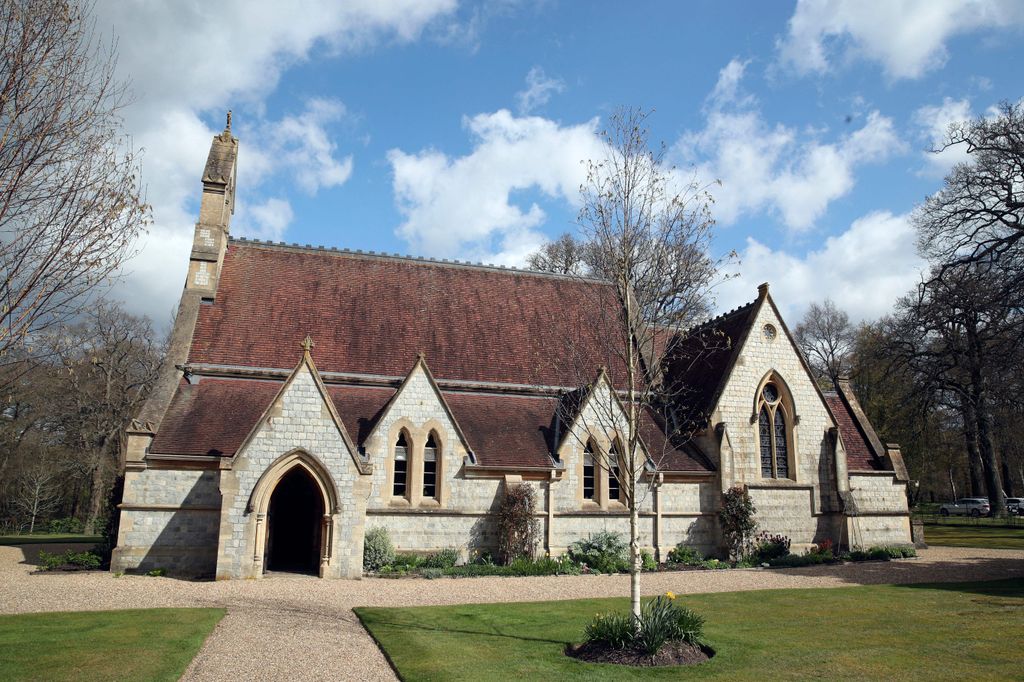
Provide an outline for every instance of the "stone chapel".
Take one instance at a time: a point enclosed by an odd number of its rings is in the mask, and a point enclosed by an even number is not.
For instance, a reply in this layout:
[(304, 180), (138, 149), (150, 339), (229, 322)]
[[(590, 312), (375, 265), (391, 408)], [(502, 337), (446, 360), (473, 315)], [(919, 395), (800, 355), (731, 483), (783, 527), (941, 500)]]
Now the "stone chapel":
[[(617, 480), (596, 463), (595, 452), (614, 452), (622, 438), (615, 428), (593, 429), (585, 415), (600, 399), (616, 394), (614, 373), (597, 356), (590, 365), (567, 342), (587, 320), (596, 320), (580, 279), (502, 267), (231, 238), (229, 228), (234, 202), (238, 142), (229, 127), (213, 140), (202, 179), (203, 191), (186, 281), (159, 382), (128, 434), (118, 541), (111, 567), (115, 572), (163, 568), (173, 575), (224, 578), (260, 578), (267, 570), (309, 572), (325, 578), (360, 578), (364, 532), (383, 525), (401, 551), (420, 552), (456, 546), (465, 554), (492, 548), (494, 515), (506, 487), (527, 483), (536, 486), (543, 552), (559, 555), (575, 540), (602, 529), (628, 533), (628, 519)], [(789, 535), (795, 548), (830, 539), (845, 546), (911, 543), (905, 468), (897, 446), (882, 444), (845, 381), (826, 393), (818, 388), (765, 284), (751, 302), (709, 321), (696, 331), (718, 333), (729, 342), (696, 362), (665, 369), (693, 390), (684, 410), (699, 428), (684, 444), (672, 441), (663, 415), (644, 412), (639, 429), (647, 463), (641, 516), (642, 544), (660, 560), (680, 541), (714, 556), (724, 551), (717, 516), (724, 489), (744, 485), (755, 502), (760, 529)]]

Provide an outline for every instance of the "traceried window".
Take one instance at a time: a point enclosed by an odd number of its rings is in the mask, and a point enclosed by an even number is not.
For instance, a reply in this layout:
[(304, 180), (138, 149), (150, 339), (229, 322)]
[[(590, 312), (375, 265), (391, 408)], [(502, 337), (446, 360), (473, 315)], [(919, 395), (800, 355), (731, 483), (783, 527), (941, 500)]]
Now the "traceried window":
[(592, 442), (588, 441), (585, 447), (583, 463), (583, 495), (584, 499), (593, 501), (595, 498), (595, 475), (596, 471), (594, 451)]
[(405, 497), (407, 489), (408, 453), (408, 448), (404, 430), (400, 433), (394, 449), (393, 495), (397, 497)]
[(423, 484), (423, 496), (427, 498), (436, 498), (437, 470), (438, 450), (434, 433), (431, 431), (424, 449)]
[(608, 500), (619, 501), (621, 498), (621, 489), (619, 476), (620, 474), (620, 456), (617, 441), (613, 441), (610, 447), (609, 456)]
[(789, 478), (788, 461), (789, 448), (786, 406), (782, 403), (779, 389), (774, 383), (768, 382), (762, 387), (758, 402), (758, 430), (762, 477), (767, 478)]

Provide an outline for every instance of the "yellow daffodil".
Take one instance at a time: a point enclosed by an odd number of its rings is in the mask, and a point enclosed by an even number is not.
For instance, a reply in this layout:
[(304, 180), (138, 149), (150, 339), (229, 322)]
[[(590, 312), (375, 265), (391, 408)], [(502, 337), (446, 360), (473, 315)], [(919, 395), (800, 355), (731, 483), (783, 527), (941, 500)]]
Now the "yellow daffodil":
[(669, 598), (671, 600), (675, 600), (676, 596), (674, 592), (668, 591), (665, 596)]

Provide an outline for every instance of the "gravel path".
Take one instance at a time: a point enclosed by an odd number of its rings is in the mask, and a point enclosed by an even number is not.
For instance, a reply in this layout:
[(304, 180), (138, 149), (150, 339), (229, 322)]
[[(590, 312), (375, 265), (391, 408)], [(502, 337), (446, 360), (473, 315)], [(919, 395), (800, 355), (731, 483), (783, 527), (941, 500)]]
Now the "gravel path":
[[(543, 578), (475, 578), (471, 579), (326, 581), (304, 576), (279, 575), (256, 581), (193, 582), (136, 576), (115, 577), (106, 573), (33, 574), (31, 564), (39, 550), (64, 551), (60, 545), (26, 547), (0, 547), (0, 613), (166, 607), (223, 606), (229, 610), (184, 675), (184, 680), (395, 680), (391, 668), (351, 611), (354, 606), (400, 606), (570, 599), (628, 595), (628, 576), (590, 576)], [(921, 558), (887, 563), (866, 563), (796, 569), (669, 572), (643, 575), (643, 592), (655, 594), (671, 590), (679, 594), (781, 588), (807, 588), (875, 584), (981, 580), (1024, 576), (1024, 551), (962, 548), (935, 548), (921, 551)]]

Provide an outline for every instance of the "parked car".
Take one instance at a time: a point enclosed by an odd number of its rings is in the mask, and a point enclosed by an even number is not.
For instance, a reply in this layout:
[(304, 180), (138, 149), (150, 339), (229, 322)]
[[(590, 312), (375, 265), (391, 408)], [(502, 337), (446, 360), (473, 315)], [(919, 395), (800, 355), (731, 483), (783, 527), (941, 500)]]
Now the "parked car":
[(990, 513), (990, 505), (988, 499), (980, 498), (962, 498), (955, 501), (941, 505), (940, 510), (940, 514), (944, 516), (957, 515), (971, 516), (973, 517), (988, 516)]
[(1005, 499), (1008, 514), (1024, 515), (1024, 498), (1016, 497), (1006, 497)]

